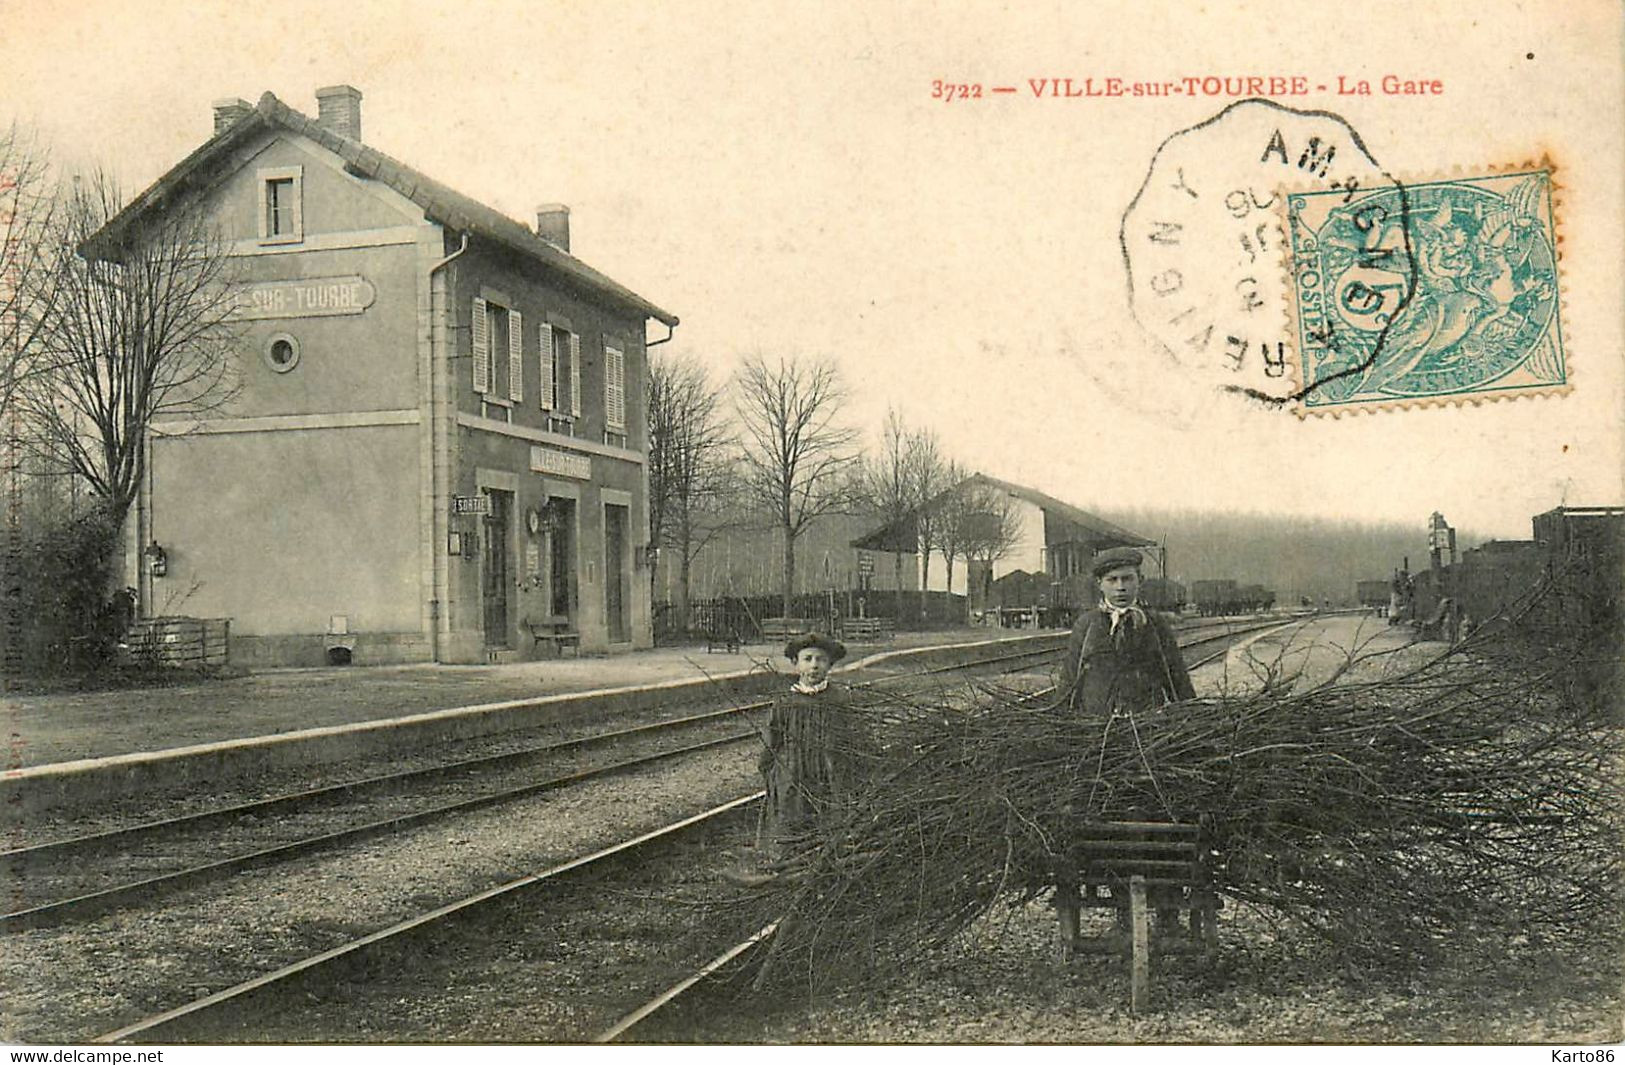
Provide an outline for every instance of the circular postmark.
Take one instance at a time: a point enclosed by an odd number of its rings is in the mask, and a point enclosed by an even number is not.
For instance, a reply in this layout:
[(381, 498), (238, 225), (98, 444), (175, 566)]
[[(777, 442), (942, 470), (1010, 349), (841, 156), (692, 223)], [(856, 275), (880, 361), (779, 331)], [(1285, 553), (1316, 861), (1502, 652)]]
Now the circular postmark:
[[(1296, 109), (1264, 99), (1249, 99), (1232, 104), (1211, 118), (1166, 137), (1154, 155), (1144, 181), (1122, 216), (1120, 239), (1132, 316), (1194, 382), (1281, 406), (1296, 403), (1325, 384), (1298, 361), (1287, 310), (1293, 284), (1283, 198), (1300, 191), (1340, 194), (1350, 202), (1376, 188), (1394, 192), (1394, 235), (1409, 257), (1408, 205), (1404, 188), (1381, 168), (1356, 131), (1341, 116), (1325, 111)], [(1399, 290), (1387, 292), (1389, 321), (1410, 298), (1411, 282), (1405, 279)], [(1387, 335), (1384, 324), (1371, 333), (1371, 359)]]

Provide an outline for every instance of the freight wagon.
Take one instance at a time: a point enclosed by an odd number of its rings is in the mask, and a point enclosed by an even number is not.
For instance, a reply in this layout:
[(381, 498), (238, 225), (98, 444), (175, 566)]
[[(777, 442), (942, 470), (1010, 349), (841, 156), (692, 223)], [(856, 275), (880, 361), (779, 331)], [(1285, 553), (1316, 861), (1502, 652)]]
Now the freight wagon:
[[(989, 608), (1003, 612), (1024, 612), (1037, 607), (1041, 626), (1059, 628), (1070, 627), (1080, 611), (1093, 608), (1100, 599), (1097, 582), (1089, 574), (1075, 574), (1059, 580), (1050, 579), (1044, 574), (1029, 574), (1022, 571), (1015, 571), (993, 582)], [(1180, 582), (1158, 577), (1147, 577), (1141, 583), (1140, 603), (1149, 609), (1176, 614), (1182, 612), (1187, 604), (1186, 589)]]
[(1356, 583), (1357, 600), (1362, 606), (1382, 611), (1388, 610), (1393, 589), (1393, 582), (1389, 580), (1363, 580)]
[(1200, 616), (1221, 616), (1259, 612), (1273, 608), (1276, 597), (1274, 592), (1257, 584), (1239, 585), (1234, 579), (1212, 579), (1192, 582), (1191, 597)]

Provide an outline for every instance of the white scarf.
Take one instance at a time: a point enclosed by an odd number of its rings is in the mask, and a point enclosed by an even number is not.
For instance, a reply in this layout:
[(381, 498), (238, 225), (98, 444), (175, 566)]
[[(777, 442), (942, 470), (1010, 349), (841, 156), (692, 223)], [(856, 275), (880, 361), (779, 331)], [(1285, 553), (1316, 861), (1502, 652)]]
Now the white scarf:
[(799, 680), (793, 685), (791, 690), (799, 693), (808, 695), (821, 693), (827, 689), (829, 685), (829, 678), (827, 677), (816, 686), (810, 686)]
[(1121, 608), (1115, 607), (1103, 599), (1100, 604), (1099, 609), (1111, 618), (1110, 634), (1116, 636), (1120, 622), (1126, 617), (1131, 619), (1130, 628), (1141, 627), (1147, 624), (1148, 619), (1143, 609), (1136, 603), (1132, 603), (1128, 606)]

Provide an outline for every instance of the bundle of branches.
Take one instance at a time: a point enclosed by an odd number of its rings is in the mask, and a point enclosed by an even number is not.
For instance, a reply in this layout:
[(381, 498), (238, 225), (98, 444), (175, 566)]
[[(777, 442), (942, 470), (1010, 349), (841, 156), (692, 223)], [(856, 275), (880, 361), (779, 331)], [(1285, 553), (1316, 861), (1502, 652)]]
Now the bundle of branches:
[(814, 988), (912, 963), (961, 932), (1002, 898), (1046, 894), (1072, 840), (1091, 823), (1125, 820), (1198, 821), (1209, 828), (1218, 890), (1316, 930), (1360, 962), (1418, 962), (1458, 935), (1500, 928), (1555, 937), (1584, 932), (1618, 909), (1620, 839), (1615, 818), (1620, 746), (1616, 723), (1563, 697), (1576, 664), (1570, 648), (1529, 651), (1502, 631), (1403, 670), (1358, 661), (1330, 681), (1298, 691), (1267, 683), (1261, 691), (1196, 700), (1109, 720), (1080, 714), (1053, 695), (1047, 702), (997, 688), (884, 705), (863, 747), (842, 753), (864, 767), (869, 786), (793, 851), (785, 874), (752, 901), (782, 921), (764, 977), (771, 984)]

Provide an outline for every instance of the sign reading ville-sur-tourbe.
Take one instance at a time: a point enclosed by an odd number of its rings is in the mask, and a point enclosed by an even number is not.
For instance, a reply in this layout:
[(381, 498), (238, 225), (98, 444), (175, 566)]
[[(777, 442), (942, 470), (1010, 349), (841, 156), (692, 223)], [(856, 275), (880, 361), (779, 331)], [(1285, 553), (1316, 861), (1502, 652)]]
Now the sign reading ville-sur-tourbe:
[(359, 276), (330, 277), (245, 283), (238, 287), (237, 317), (249, 319), (283, 318), (361, 314), (375, 301), (376, 293), (373, 284)]

